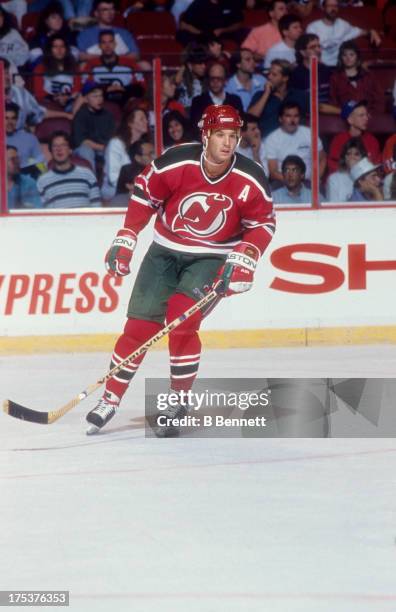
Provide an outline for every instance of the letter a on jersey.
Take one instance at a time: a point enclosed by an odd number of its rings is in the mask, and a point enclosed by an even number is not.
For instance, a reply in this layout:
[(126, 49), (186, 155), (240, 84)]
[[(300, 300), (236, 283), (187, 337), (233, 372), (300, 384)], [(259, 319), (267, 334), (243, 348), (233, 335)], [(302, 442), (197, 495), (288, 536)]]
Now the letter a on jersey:
[(249, 195), (250, 190), (250, 186), (246, 184), (245, 186), (239, 195), (238, 198), (246, 202)]
[(194, 193), (182, 200), (179, 206), (178, 214), (174, 219), (172, 226), (172, 230), (178, 233), (186, 232), (191, 235), (192, 234), (198, 237), (209, 237), (214, 235), (222, 229), (226, 223), (227, 211), (233, 206), (233, 201), (229, 197), (222, 194), (214, 193)]

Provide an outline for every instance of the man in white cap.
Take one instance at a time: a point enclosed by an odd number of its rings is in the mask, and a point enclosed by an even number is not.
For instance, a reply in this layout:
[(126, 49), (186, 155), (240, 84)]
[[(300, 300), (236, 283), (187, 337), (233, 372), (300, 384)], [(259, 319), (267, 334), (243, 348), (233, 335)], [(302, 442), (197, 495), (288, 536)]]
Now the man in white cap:
[(382, 185), (382, 177), (378, 171), (382, 164), (373, 165), (366, 156), (359, 161), (359, 162), (354, 165), (350, 171), (351, 178), (354, 182), (354, 189), (348, 201), (357, 202), (384, 201), (384, 197)]

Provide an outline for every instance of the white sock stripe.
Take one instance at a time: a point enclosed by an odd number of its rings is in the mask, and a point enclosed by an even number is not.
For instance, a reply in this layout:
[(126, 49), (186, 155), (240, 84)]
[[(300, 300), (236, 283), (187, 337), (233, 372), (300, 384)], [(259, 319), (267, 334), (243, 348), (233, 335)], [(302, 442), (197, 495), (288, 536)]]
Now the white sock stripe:
[(177, 360), (181, 360), (189, 358), (199, 358), (201, 354), (202, 353), (198, 353), (198, 354), (189, 355), (179, 356), (170, 356), (170, 360), (173, 361)]
[(174, 367), (182, 367), (190, 365), (197, 365), (200, 363), (200, 359), (195, 361), (182, 362), (176, 363), (172, 363), (171, 361), (171, 365)]
[[(118, 365), (125, 359), (114, 353), (113, 354), (111, 360), (117, 365)], [(128, 364), (123, 366), (123, 369), (130, 369), (134, 371), (136, 371), (138, 368), (140, 364), (135, 364), (132, 362)]]
[(193, 372), (193, 373), (182, 375), (176, 375), (172, 374), (171, 377), (173, 379), (178, 378), (176, 379), (188, 378), (192, 377), (196, 375), (196, 372)]

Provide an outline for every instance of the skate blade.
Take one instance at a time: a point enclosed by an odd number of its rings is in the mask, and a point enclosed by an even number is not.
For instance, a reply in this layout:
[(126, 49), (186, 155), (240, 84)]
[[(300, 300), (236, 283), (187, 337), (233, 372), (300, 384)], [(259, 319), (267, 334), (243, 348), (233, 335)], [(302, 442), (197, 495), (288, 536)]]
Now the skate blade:
[(86, 430), (86, 435), (94, 435), (100, 431), (100, 427), (97, 426), (93, 424), (89, 424), (88, 428)]

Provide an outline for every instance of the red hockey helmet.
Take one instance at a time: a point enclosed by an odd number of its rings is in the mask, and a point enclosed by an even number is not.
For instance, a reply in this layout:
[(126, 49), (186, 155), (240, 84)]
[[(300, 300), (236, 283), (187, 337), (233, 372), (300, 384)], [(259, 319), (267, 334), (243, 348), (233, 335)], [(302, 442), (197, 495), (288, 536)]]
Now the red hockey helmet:
[(239, 131), (243, 124), (243, 122), (237, 110), (233, 107), (229, 105), (210, 105), (205, 110), (197, 126), (201, 129), (204, 136), (209, 136), (212, 131), (224, 129), (234, 129)]

